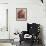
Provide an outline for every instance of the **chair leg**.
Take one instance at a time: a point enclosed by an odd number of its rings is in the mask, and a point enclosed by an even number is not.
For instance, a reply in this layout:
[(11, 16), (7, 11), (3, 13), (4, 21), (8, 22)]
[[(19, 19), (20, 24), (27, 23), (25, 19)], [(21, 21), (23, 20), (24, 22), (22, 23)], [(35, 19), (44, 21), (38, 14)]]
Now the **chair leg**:
[(21, 42), (20, 40), (20, 44), (21, 46)]
[(34, 42), (32, 38), (31, 43), (31, 45), (29, 46), (33, 46)]
[(33, 42), (34, 43), (33, 41), (30, 46), (33, 46)]

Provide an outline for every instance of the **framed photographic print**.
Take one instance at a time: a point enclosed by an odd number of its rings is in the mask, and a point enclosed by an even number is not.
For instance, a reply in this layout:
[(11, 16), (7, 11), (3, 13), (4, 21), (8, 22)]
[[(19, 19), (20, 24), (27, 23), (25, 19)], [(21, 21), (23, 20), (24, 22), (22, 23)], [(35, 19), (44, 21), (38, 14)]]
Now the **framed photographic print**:
[(16, 8), (16, 20), (19, 21), (26, 21), (27, 19), (27, 8)]

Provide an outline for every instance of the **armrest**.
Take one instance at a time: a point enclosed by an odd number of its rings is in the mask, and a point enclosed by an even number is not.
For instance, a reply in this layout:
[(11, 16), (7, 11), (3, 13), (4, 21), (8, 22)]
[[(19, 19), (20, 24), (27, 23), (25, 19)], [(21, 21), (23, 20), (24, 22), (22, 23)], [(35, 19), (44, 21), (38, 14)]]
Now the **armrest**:
[(28, 33), (27, 31), (22, 31), (23, 36), (24, 35)]
[(19, 33), (20, 41), (23, 41), (24, 39), (24, 35), (27, 34), (27, 31), (22, 31), (20, 35)]

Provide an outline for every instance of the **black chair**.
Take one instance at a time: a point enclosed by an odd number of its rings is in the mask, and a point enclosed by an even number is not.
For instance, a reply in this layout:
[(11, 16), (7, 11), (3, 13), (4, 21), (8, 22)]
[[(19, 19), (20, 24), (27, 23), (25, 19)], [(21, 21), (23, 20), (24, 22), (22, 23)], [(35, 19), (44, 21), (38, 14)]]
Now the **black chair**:
[(24, 35), (27, 34), (32, 35), (32, 38), (28, 41), (31, 41), (32, 46), (34, 42), (38, 42), (39, 44), (39, 38), (40, 28), (40, 24), (33, 23), (31, 24), (27, 23), (27, 31), (22, 31), (22, 34), (20, 34), (20, 45), (23, 40), (24, 42)]
[(38, 42), (39, 44), (39, 38), (40, 28), (40, 24), (35, 24), (37, 23), (28, 24), (27, 22), (27, 31), (31, 36), (32, 34), (32, 38), (35, 38), (33, 40)]

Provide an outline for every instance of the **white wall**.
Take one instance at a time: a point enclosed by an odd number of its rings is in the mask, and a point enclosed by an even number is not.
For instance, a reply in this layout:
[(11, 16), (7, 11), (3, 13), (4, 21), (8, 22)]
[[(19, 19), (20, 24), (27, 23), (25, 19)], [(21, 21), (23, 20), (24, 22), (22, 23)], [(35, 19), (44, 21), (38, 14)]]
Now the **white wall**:
[(0, 3), (8, 3), (8, 0), (0, 0)]
[[(12, 32), (16, 31), (16, 29), (19, 30), (26, 30), (27, 29), (26, 25), (27, 27), (27, 22), (31, 22), (30, 23), (34, 22), (39, 23), (43, 23), (39, 20), (43, 20), (41, 19), (44, 18), (45, 14), (44, 16), (43, 9), (44, 11), (43, 6), (40, 0), (31, 0), (33, 1), (29, 0), (18, 0), (20, 1), (16, 0), (9, 0), (9, 30)], [(27, 21), (16, 21), (16, 8), (27, 8)]]

